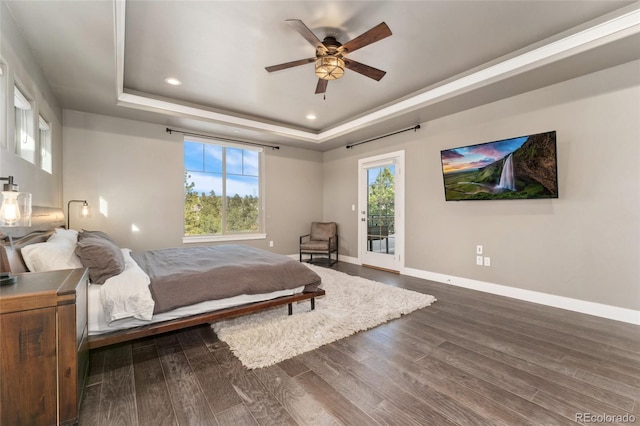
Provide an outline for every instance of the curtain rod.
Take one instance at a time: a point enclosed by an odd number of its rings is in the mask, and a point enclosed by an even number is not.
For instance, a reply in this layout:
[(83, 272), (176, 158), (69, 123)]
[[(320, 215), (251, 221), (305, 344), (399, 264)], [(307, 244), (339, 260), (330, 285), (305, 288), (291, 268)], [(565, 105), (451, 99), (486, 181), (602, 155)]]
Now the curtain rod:
[(354, 147), (355, 146), (374, 141), (380, 139), (384, 138), (401, 133), (412, 130), (416, 131), (422, 127), (419, 124), (413, 127), (401, 130), (370, 139), (353, 144), (348, 145), (347, 144), (346, 149), (350, 149)]
[(168, 128), (166, 128), (166, 132), (170, 134), (173, 132), (180, 133), (187, 136), (193, 136), (211, 139), (250, 145), (262, 147), (266, 148), (270, 148), (274, 150), (278, 150), (281, 148), (278, 146), (257, 143), (234, 139), (208, 135), (200, 134), (189, 132)]

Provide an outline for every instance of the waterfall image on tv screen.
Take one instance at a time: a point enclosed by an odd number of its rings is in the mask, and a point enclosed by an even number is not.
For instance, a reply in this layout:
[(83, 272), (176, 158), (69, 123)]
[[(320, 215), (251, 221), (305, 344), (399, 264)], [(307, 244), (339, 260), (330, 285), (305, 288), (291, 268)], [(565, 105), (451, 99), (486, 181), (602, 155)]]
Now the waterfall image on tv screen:
[(446, 201), (477, 200), (558, 198), (556, 142), (556, 131), (542, 133), (445, 150), (441, 151), (445, 195)]

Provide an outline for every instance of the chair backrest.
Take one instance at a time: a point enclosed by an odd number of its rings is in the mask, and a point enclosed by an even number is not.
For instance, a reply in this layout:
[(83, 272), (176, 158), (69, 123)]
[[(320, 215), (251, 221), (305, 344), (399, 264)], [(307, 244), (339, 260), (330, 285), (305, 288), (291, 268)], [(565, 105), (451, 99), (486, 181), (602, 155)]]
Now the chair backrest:
[(310, 235), (310, 240), (321, 241), (328, 241), (330, 237), (333, 237), (337, 235), (337, 223), (333, 222), (312, 222), (311, 226)]

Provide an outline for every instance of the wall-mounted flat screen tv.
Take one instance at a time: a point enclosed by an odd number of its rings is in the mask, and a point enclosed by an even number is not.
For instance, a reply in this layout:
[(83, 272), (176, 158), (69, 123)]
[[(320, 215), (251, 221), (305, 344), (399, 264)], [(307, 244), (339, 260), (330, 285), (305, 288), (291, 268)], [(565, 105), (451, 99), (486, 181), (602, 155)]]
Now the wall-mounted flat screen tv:
[(477, 200), (558, 198), (556, 140), (556, 131), (542, 133), (456, 148), (441, 151), (441, 157), (446, 201)]

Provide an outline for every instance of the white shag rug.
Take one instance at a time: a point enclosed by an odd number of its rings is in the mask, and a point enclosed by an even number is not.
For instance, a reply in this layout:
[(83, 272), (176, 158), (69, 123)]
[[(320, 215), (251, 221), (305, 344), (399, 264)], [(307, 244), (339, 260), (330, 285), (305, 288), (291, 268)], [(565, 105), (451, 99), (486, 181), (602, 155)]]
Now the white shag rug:
[(436, 300), (433, 296), (395, 287), (360, 277), (350, 275), (330, 269), (306, 264), (322, 278), (322, 287), (326, 292), (325, 296), (316, 299), (316, 307), (314, 311), (310, 311), (310, 300), (294, 303), (292, 316), (288, 316), (286, 305), (258, 313), (239, 317), (214, 323), (212, 326), (219, 339), (227, 343), (234, 354), (239, 358), (243, 365), (250, 369), (266, 367), (329, 343), (373, 327), (421, 308), (431, 305)]

